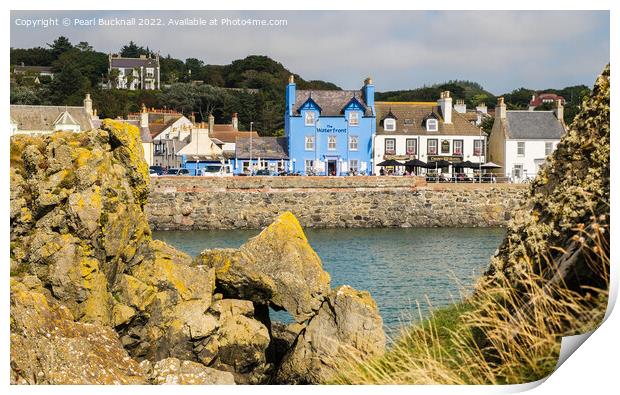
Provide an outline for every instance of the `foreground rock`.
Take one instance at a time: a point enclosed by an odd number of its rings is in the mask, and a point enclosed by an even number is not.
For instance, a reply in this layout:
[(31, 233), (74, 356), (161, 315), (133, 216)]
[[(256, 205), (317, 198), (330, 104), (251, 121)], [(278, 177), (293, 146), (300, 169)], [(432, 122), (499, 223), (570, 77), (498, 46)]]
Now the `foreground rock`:
[(199, 264), (215, 268), (217, 285), (226, 296), (247, 299), (260, 304), (269, 304), (273, 307), (286, 309), (299, 323), (313, 316), (320, 306), (325, 296), (329, 293), (330, 275), (323, 270), (320, 259), (309, 244), (299, 223), (292, 213), (286, 212), (280, 216), (257, 236), (251, 239), (237, 250), (233, 249), (216, 249), (203, 251), (196, 260)]
[(376, 304), (368, 292), (361, 292), (347, 286), (342, 286), (333, 290), (324, 302), (316, 316), (310, 319), (305, 329), (301, 331), (292, 348), (285, 356), (276, 377), (276, 381), (284, 383), (317, 384), (327, 382), (337, 371), (348, 363), (378, 356), (384, 353), (386, 340), (383, 328), (383, 323)]
[(11, 384), (145, 384), (146, 380), (138, 363), (131, 358), (121, 344), (116, 333), (111, 328), (95, 324), (75, 322), (69, 309), (47, 297), (40, 281), (31, 275), (22, 282), (11, 280), (11, 345), (10, 350)]
[(149, 380), (152, 384), (197, 385), (235, 385), (234, 379), (231, 373), (219, 371), (191, 361), (184, 361), (174, 358), (168, 358), (157, 362), (153, 365), (149, 361), (145, 361), (140, 365), (146, 373)]

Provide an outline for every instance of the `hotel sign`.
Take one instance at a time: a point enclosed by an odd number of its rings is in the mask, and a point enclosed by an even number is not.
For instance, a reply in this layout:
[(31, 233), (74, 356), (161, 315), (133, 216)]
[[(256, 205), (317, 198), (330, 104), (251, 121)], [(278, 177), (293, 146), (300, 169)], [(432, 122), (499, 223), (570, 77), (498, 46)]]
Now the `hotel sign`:
[(451, 162), (461, 162), (463, 157), (461, 156), (451, 156), (433, 155), (429, 155), (428, 157), (428, 161), (438, 161), (443, 160)]
[(337, 128), (332, 125), (329, 125), (329, 124), (324, 127), (317, 127), (317, 129), (316, 129), (318, 133), (327, 133), (331, 134), (340, 133), (347, 133), (347, 129), (345, 128)]
[(384, 160), (396, 160), (400, 161), (407, 160), (411, 160), (416, 158), (416, 155), (398, 155), (390, 154), (386, 154), (382, 156)]

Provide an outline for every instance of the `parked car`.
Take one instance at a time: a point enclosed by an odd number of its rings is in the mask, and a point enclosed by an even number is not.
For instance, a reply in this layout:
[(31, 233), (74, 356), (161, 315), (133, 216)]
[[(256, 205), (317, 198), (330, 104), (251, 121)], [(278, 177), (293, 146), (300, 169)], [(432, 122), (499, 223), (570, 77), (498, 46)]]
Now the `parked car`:
[(165, 171), (163, 167), (161, 166), (150, 166), (149, 169), (149, 174), (152, 176), (161, 176), (165, 174)]
[(271, 174), (271, 172), (267, 169), (260, 169), (255, 172), (256, 177), (257, 176), (270, 176)]
[(171, 168), (169, 169), (168, 170), (167, 175), (183, 176), (187, 176), (191, 174), (190, 173), (188, 169), (184, 168)]
[(200, 169), (197, 175), (215, 177), (233, 176), (231, 171), (230, 166), (218, 164), (211, 164), (213, 165), (208, 165)]

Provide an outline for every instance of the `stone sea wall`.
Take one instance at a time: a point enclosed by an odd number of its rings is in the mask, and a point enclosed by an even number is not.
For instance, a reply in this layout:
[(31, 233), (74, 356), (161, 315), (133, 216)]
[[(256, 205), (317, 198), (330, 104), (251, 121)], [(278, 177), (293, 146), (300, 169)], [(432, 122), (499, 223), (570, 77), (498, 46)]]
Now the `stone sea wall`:
[(233, 177), (224, 178), (160, 177), (152, 179), (148, 203), (144, 209), (153, 230), (232, 229), (258, 229), (270, 224), (281, 212), (290, 211), (297, 217), (304, 228), (342, 228), (395, 227), (492, 227), (505, 226), (512, 217), (512, 212), (518, 208), (527, 188), (521, 184), (428, 184), (419, 178), (401, 177)]

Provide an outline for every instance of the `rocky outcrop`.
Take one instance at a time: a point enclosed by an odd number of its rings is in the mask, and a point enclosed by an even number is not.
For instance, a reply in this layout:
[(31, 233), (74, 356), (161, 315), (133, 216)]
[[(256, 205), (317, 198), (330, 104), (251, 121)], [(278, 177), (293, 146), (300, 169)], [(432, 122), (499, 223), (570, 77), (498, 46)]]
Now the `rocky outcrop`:
[(329, 380), (339, 369), (354, 361), (362, 361), (366, 359), (382, 355), (385, 350), (386, 339), (383, 329), (383, 323), (376, 304), (368, 292), (356, 290), (348, 286), (342, 286), (333, 290), (323, 303), (317, 314), (311, 318), (306, 326), (300, 333), (292, 347), (284, 357), (276, 377), (276, 381), (288, 383), (312, 384), (323, 383)]
[(188, 384), (189, 385), (234, 385), (235, 383), (232, 373), (225, 372), (210, 368), (198, 363), (189, 361), (184, 361), (174, 358), (167, 358), (152, 364), (147, 359), (140, 364), (146, 374), (150, 383), (155, 384), (180, 385)]
[(219, 249), (205, 250), (197, 258), (195, 262), (216, 269), (216, 284), (226, 296), (248, 299), (260, 304), (268, 304), (277, 309), (286, 309), (299, 323), (313, 316), (329, 291), (330, 278), (328, 273), (323, 270), (320, 259), (314, 250), (310, 246), (298, 221), (289, 211), (280, 216), (257, 236), (251, 239), (237, 250), (231, 249)]
[[(362, 357), (378, 352), (368, 344), (385, 342), (380, 319), (370, 296), (350, 290), (351, 298), (330, 291), (330, 279), (296, 219), (290, 212), (282, 215), (260, 234), (236, 250), (207, 250), (195, 259), (153, 238), (144, 213), (149, 181), (148, 170), (142, 156), (138, 130), (133, 126), (106, 120), (102, 129), (83, 133), (60, 132), (44, 136), (12, 136), (11, 141), (11, 276), (12, 280), (11, 335), (12, 383), (83, 384), (87, 383), (256, 384), (277, 381), (273, 378), (286, 354), (295, 368), (276, 382), (318, 382), (328, 373), (304, 371), (298, 357), (302, 346), (309, 360), (327, 361), (331, 353), (319, 332), (324, 331), (341, 344), (334, 349), (355, 348)], [(288, 310), (298, 323), (287, 327), (270, 323), (269, 307)], [(373, 339), (367, 344), (358, 340), (369, 335)], [(339, 322), (332, 329), (325, 320)]]
[(11, 312), (10, 316), (11, 332), (10, 361), (11, 369), (11, 383), (18, 384), (142, 384), (146, 382), (143, 372), (138, 363), (131, 358), (121, 344), (116, 333), (111, 328), (97, 324), (75, 322), (70, 309), (56, 302), (43, 287), (41, 282), (35, 276), (25, 276), (22, 281), (11, 279)]
[(505, 278), (518, 290), (519, 284), (531, 269), (551, 285), (561, 285), (579, 293), (592, 292), (593, 288), (606, 289), (610, 262), (598, 259), (609, 248), (610, 172), (610, 69), (608, 65), (596, 82), (590, 97), (583, 101), (582, 109), (557, 147), (530, 187), (527, 196), (527, 206), (517, 212), (515, 219), (509, 225), (506, 237), (486, 274), (489, 279)]

